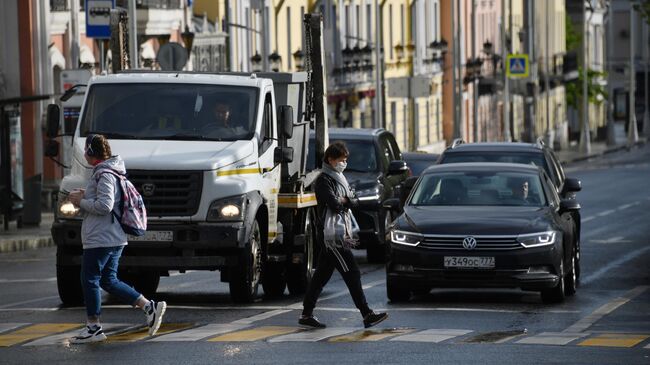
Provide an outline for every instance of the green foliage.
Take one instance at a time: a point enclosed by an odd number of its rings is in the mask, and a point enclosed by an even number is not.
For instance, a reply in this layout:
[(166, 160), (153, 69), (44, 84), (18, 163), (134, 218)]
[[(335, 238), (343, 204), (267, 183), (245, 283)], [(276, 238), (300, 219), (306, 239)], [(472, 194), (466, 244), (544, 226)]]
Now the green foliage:
[(650, 0), (644, 0), (646, 1), (641, 1), (638, 3), (634, 5), (634, 7), (635, 11), (639, 12), (641, 17), (643, 18), (646, 23), (650, 24)]
[(566, 51), (576, 51), (580, 49), (582, 42), (582, 33), (576, 30), (572, 21), (570, 17), (567, 14), (565, 24), (566, 24), (565, 28), (566, 34)]
[[(607, 77), (607, 73), (589, 69), (587, 73), (588, 95), (588, 102), (600, 106), (608, 97), (607, 89), (602, 85), (598, 83), (598, 81)], [(567, 104), (577, 110), (582, 104), (582, 96), (584, 75), (583, 68), (579, 67), (578, 69), (579, 75), (578, 79), (565, 85)]]

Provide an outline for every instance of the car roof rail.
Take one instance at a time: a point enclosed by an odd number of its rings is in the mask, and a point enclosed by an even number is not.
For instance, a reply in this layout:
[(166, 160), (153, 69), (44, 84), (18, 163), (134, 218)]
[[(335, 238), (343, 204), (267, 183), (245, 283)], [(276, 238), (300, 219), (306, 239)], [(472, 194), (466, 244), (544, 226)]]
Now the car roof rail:
[(537, 146), (543, 149), (546, 145), (542, 136), (541, 136), (537, 138), (536, 141)]
[(465, 143), (463, 139), (461, 138), (457, 138), (455, 139), (454, 139), (450, 148), (452, 148), (452, 149), (460, 145)]

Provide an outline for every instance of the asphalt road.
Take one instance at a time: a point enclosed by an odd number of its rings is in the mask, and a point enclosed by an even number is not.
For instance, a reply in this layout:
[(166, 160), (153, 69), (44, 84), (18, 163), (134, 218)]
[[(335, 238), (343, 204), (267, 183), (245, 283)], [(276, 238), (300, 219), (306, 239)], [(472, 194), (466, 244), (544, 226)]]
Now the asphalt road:
[(582, 283), (576, 295), (557, 305), (542, 304), (538, 294), (516, 290), (435, 290), (426, 295), (414, 297), (409, 303), (392, 304), (387, 301), (385, 291), (385, 273), (382, 265), (366, 265), (363, 253), (358, 254), (368, 301), (373, 309), (389, 311), (390, 318), (370, 331), (365, 331), (342, 280), (336, 273), (321, 297), (316, 315), (329, 326), (326, 330), (302, 331), (297, 325), (302, 298), (287, 295), (279, 299), (261, 299), (252, 305), (236, 306), (229, 302), (227, 284), (221, 283), (217, 272), (176, 273), (161, 280), (157, 298), (170, 304), (159, 336), (148, 338), (143, 330), (144, 315), (106, 295), (102, 317), (110, 342), (91, 345), (70, 345), (66, 339), (80, 328), (85, 316), (84, 308), (61, 308), (57, 294), (55, 274), (55, 249), (49, 248), (0, 255), (0, 364), (115, 363), (183, 364), (230, 363), (244, 364), (313, 363), (401, 364), (412, 363), (477, 363), (650, 364), (650, 166), (650, 147), (619, 152), (569, 166), (566, 175), (582, 179), (583, 191), (578, 195), (582, 208)]

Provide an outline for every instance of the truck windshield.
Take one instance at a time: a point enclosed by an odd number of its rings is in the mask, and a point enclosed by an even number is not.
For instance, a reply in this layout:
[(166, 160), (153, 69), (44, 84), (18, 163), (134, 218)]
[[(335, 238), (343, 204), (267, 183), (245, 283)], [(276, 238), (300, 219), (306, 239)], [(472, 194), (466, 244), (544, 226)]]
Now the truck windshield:
[(258, 93), (256, 88), (249, 87), (197, 84), (120, 83), (116, 84), (96, 84), (91, 87), (86, 101), (80, 128), (81, 137), (91, 133), (99, 133), (114, 139), (132, 139), (219, 140), (230, 141), (251, 139), (255, 131), (255, 125)]

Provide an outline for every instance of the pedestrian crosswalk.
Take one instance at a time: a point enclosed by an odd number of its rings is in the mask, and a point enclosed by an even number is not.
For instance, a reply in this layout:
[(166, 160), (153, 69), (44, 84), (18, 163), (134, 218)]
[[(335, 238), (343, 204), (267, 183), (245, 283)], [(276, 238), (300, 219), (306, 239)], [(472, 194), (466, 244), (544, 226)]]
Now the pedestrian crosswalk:
[[(523, 330), (521, 334), (506, 337), (492, 336), (493, 333), (508, 333), (513, 331), (489, 332), (468, 329), (422, 328), (383, 328), (363, 329), (352, 327), (330, 327), (323, 329), (314, 329), (295, 326), (269, 325), (254, 325), (250, 323), (201, 323), (164, 323), (155, 337), (148, 336), (146, 326), (121, 323), (103, 323), (104, 332), (108, 335), (108, 343), (151, 342), (252, 342), (261, 341), (269, 343), (318, 342), (338, 343), (345, 342), (396, 341), (419, 343), (469, 343), (480, 337), (482, 343), (533, 345), (609, 347), (635, 348), (650, 349), (650, 334), (631, 333), (581, 332), (551, 332), (529, 333)], [(84, 325), (77, 323), (0, 323), (0, 347), (29, 346), (66, 345), (69, 341)]]

